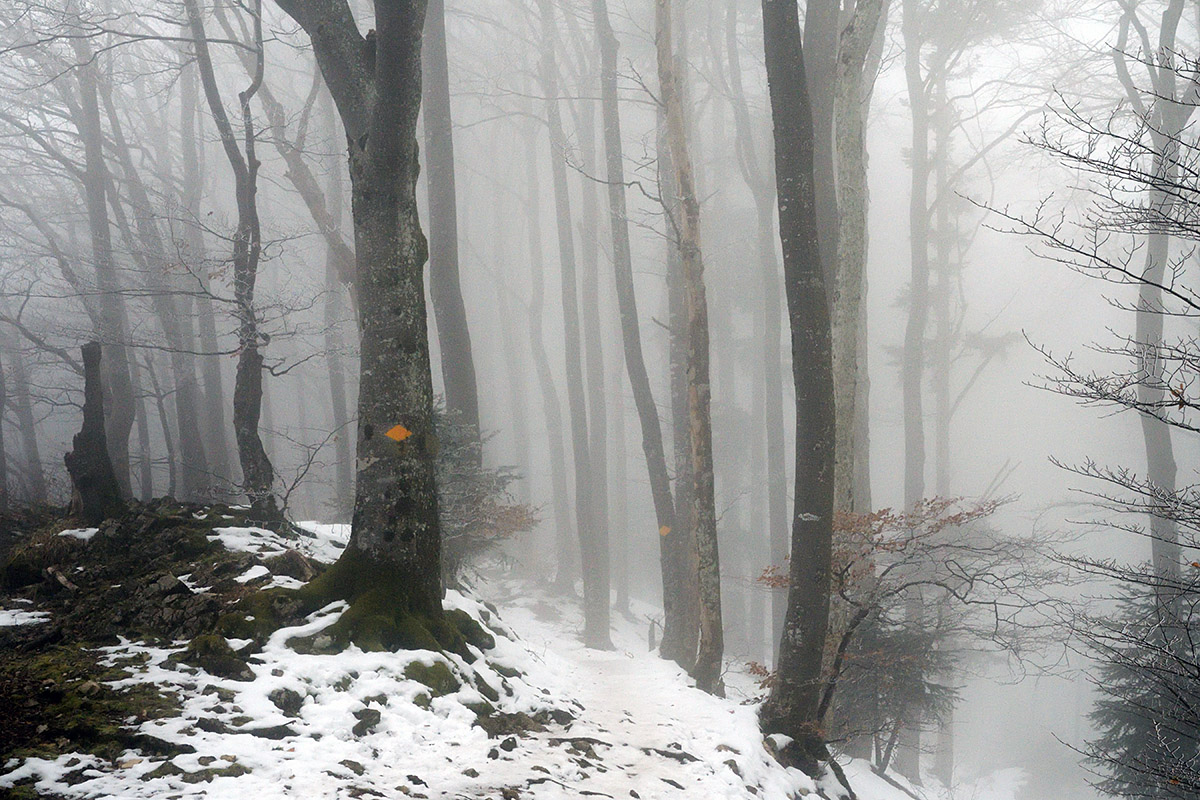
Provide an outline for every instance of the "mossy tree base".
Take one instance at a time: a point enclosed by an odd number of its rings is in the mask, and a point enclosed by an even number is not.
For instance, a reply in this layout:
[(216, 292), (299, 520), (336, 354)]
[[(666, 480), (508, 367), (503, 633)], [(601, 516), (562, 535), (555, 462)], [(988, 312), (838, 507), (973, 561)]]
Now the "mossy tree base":
[(273, 631), (338, 601), (349, 602), (349, 607), (334, 624), (315, 635), (290, 639), (288, 644), (299, 651), (328, 654), (340, 652), (352, 644), (366, 651), (427, 650), (438, 652), (452, 652), (471, 662), (475, 657), (467, 645), (483, 650), (494, 647), (494, 639), (483, 627), (462, 610), (442, 611), (440, 601), (430, 604), (426, 599), (414, 597), (412, 588), (398, 581), (394, 573), (372, 561), (356, 550), (348, 549), (337, 562), (303, 588), (296, 590), (269, 590), (248, 598), (239, 605), (240, 614), (231, 615), (223, 627), (228, 634), (263, 639)]

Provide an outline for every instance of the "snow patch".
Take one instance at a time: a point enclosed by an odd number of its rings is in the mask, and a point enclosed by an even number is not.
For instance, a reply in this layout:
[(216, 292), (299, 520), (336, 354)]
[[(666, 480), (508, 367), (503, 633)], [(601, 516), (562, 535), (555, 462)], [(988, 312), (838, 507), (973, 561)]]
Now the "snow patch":
[(12, 627), (37, 624), (43, 623), (49, 621), (51, 616), (48, 612), (28, 611), (17, 609), (0, 609), (0, 627)]
[(81, 529), (73, 529), (61, 531), (58, 535), (64, 537), (75, 538), (85, 542), (89, 541), (99, 532), (99, 528), (85, 528)]

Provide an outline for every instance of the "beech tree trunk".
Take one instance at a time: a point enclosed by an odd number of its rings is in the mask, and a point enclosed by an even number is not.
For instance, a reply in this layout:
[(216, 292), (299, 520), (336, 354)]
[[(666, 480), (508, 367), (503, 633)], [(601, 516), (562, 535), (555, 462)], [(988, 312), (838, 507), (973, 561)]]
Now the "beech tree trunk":
[(199, 363), (203, 398), (199, 418), (209, 467), (215, 476), (226, 479), (231, 475), (230, 455), (225, 414), (224, 384), (216, 325), (216, 313), (210, 287), (211, 283), (201, 223), (201, 202), (204, 192), (202, 158), (196, 121), (199, 96), (196, 70), (186, 62), (181, 68), (180, 85), (181, 114), (181, 156), (183, 175), (183, 204), (188, 216), (185, 226), (184, 247), (190, 277), (199, 288), (196, 299), (197, 331), (201, 350), (204, 354)]
[(836, 172), (838, 196), (837, 240), (837, 265), (832, 302), (837, 440), (835, 474), (835, 508), (844, 511), (870, 512), (867, 396), (865, 291), (868, 244), (869, 187), (867, 181), (866, 130), (868, 111), (883, 43), (883, 33), (888, 0), (857, 0), (850, 20), (841, 32), (837, 64), (834, 103), (834, 128), (836, 135)]
[(577, 573), (577, 554), (569, 502), (568, 475), (563, 437), (564, 429), (561, 404), (546, 351), (543, 328), (544, 301), (544, 261), (542, 247), (541, 212), (536, 136), (527, 137), (527, 232), (531, 279), (531, 297), (528, 316), (531, 350), (541, 395), (547, 436), (551, 477), (552, 507), (555, 526), (556, 580), (561, 581)]
[(108, 518), (119, 515), (124, 508), (121, 490), (114, 474), (106, 440), (103, 380), (101, 372), (101, 344), (97, 340), (82, 346), (82, 359), (85, 380), (82, 429), (73, 438), (73, 450), (65, 455), (64, 460), (73, 488), (71, 512), (86, 525), (96, 525)]
[(264, 363), (261, 348), (267, 340), (260, 331), (255, 304), (255, 292), (261, 249), (261, 233), (256, 199), (259, 162), (255, 150), (256, 139), (250, 109), (250, 102), (262, 84), (263, 64), (261, 1), (254, 4), (256, 68), (249, 87), (239, 94), (244, 130), (243, 154), (221, 100), (197, 0), (185, 0), (203, 90), (234, 175), (238, 222), (234, 237), (232, 258), (235, 311), (238, 322), (239, 353), (236, 371), (233, 402), (233, 423), (242, 473), (243, 489), (249, 498), (252, 511), (266, 519), (274, 519), (280, 515), (273, 488), (275, 473), (258, 431), (262, 411)]
[[(477, 441), (481, 433), (476, 376), (467, 316), (461, 290), (459, 272), (457, 202), (444, 0), (428, 0), (425, 25), (423, 53), (423, 92), (429, 219), (429, 285), (439, 345), (447, 411), (460, 423), (468, 426)], [(473, 451), (482, 457), (482, 447)]]
[(361, 334), (361, 368), (358, 407), (357, 471), (352, 536), (344, 554), (323, 578), (337, 594), (354, 600), (369, 592), (386, 598), (390, 609), (432, 617), (441, 617), (440, 539), (435, 471), (436, 436), (433, 425), (433, 398), (423, 274), (428, 249), (419, 224), (415, 193), (418, 170), (416, 126), (421, 94), (420, 50), (425, 8), (423, 0), (375, 3), (375, 37), (364, 38), (345, 0), (275, 0), (310, 36), (320, 68), (342, 118), (349, 153)]
[(764, 43), (775, 147), (775, 168), (785, 282), (790, 322), (797, 425), (795, 495), (787, 609), (775, 683), (759, 715), (764, 733), (782, 733), (794, 740), (782, 750), (785, 757), (812, 776), (817, 774), (819, 762), (828, 757), (819, 723), (819, 702), (825, 639), (828, 626), (831, 558), (832, 554), (835, 441), (831, 322), (817, 232), (817, 202), (813, 172), (813, 123), (807, 94), (804, 58), (797, 6), (788, 0), (763, 0)]
[(606, 0), (592, 0), (592, 12), (600, 56), (600, 79), (605, 161), (615, 283), (625, 364), (642, 435), (642, 443), (657, 523), (664, 597), (664, 630), (662, 655), (670, 657), (667, 641), (673, 640), (682, 623), (676, 573), (686, 535), (686, 527), (677, 525), (675, 505), (672, 496), (661, 422), (652, 392), (642, 346), (640, 323), (633, 277), (626, 193), (623, 148), (618, 97), (617, 69), (619, 45), (612, 28)]
[(695, 532), (700, 610), (700, 637), (695, 666), (692, 671), (698, 687), (711, 693), (722, 694), (723, 640), (718, 543), (717, 539), (710, 400), (708, 312), (700, 240), (700, 208), (695, 186), (672, 36), (672, 0), (656, 0), (656, 37), (660, 100), (664, 107), (667, 135), (681, 211), (674, 220), (684, 281), (688, 324), (687, 390), (692, 478), (692, 516)]
[(89, 225), (96, 287), (101, 296), (100, 311), (101, 328), (95, 332), (107, 348), (104, 383), (109, 396), (106, 406), (106, 439), (110, 452), (113, 472), (124, 496), (129, 496), (131, 490), (130, 475), (129, 440), (135, 419), (135, 396), (126, 346), (129, 324), (114, 259), (108, 208), (108, 172), (103, 149), (104, 136), (101, 124), (94, 56), (83, 39), (76, 38), (71, 41), (79, 64), (76, 68), (80, 97), (76, 126), (83, 142), (85, 165), (82, 178)]

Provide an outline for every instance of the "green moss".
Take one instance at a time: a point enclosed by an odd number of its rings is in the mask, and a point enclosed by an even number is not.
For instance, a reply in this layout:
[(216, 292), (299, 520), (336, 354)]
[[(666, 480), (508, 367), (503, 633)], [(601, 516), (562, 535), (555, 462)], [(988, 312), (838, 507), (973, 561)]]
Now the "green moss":
[(445, 613), (445, 620), (456, 628), (462, 637), (470, 644), (480, 650), (489, 650), (495, 646), (495, 638), (483, 628), (484, 627), (463, 610), (455, 609)]
[[(178, 713), (178, 699), (145, 684), (117, 692), (103, 683), (125, 677), (127, 673), (121, 669), (100, 667), (94, 653), (82, 647), (62, 646), (34, 655), (12, 652), (5, 654), (0, 666), (0, 702), (14, 711), (6, 717), (11, 756), (53, 758), (65, 752), (86, 752), (111, 760), (127, 749), (183, 752), (189, 748), (177, 747), (134, 731), (137, 723)], [(128, 719), (137, 721), (130, 726)]]
[(233, 651), (223, 636), (216, 634), (205, 634), (194, 638), (183, 653), (171, 657), (176, 660), (199, 668), (215, 676), (236, 679), (252, 679), (253, 675), (246, 662)]
[(444, 696), (458, 691), (461, 684), (445, 662), (435, 661), (431, 666), (417, 661), (409, 664), (404, 673), (405, 677), (422, 684), (430, 689), (434, 697)]

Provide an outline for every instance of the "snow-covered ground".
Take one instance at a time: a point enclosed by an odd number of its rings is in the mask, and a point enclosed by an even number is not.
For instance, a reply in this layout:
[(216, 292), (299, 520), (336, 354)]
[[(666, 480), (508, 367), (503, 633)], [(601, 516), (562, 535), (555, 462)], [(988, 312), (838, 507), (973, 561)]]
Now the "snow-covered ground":
[[(782, 800), (815, 790), (806, 775), (775, 763), (763, 745), (752, 703), (712, 697), (693, 688), (682, 670), (646, 651), (645, 624), (637, 617), (614, 616), (613, 651), (591, 651), (580, 645), (577, 604), (544, 595), (522, 583), (501, 581), (479, 585), (474, 596), (450, 591), (446, 601), (499, 633), (496, 646), (469, 665), (457, 656), (431, 652), (365, 653), (353, 648), (337, 656), (299, 654), (288, 646), (289, 639), (317, 634), (340, 616), (345, 604), (332, 604), (295, 628), (278, 631), (251, 664), (254, 680), (223, 679), (168, 659), (184, 647), (156, 648), (128, 642), (104, 650), (106, 662), (126, 665), (133, 675), (115, 685), (153, 682), (179, 695), (183, 709), (178, 717), (144, 723), (140, 731), (195, 750), (168, 760), (129, 750), (113, 763), (80, 754), (4, 765), (0, 788), (34, 778), (36, 790), (71, 797), (154, 798), (306, 798), (394, 797), (463, 798), (688, 798)], [(475, 721), (488, 686), (500, 693), (494, 708), (505, 714), (569, 711), (543, 729), (491, 738)], [(260, 553), (297, 545), (263, 531), (227, 528), (217, 534), (225, 545)], [(861, 764), (846, 769), (862, 800), (906, 800), (907, 795), (874, 776)], [(329, 560), (336, 556), (345, 529), (308, 525), (314, 537), (302, 549)], [(440, 696), (409, 676), (440, 663), (462, 684)], [(1001, 775), (993, 787), (963, 795), (983, 800), (1012, 800), (1020, 779)], [(498, 618), (477, 597), (493, 599), (502, 611)]]

